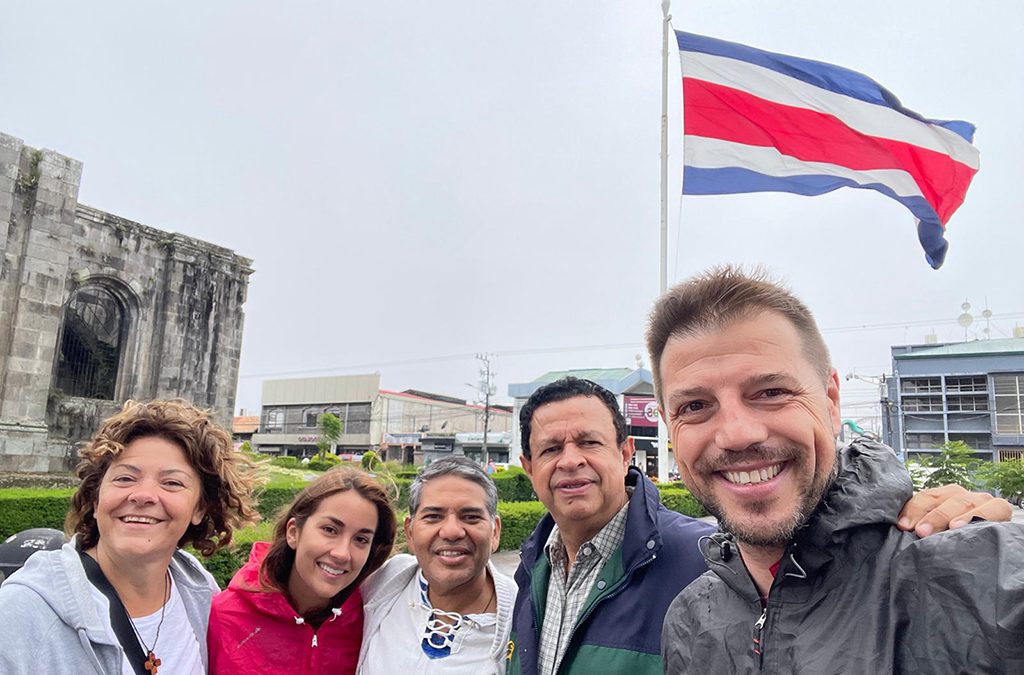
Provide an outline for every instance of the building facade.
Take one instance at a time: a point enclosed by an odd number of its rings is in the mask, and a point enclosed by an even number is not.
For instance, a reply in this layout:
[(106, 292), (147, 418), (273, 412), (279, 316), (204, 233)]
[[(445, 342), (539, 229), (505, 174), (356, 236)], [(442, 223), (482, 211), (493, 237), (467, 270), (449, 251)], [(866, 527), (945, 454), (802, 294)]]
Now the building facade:
[(229, 429), (233, 410), (246, 297), (251, 261), (224, 248), (136, 223), (77, 202), (83, 163), (49, 150), (32, 149), (14, 136), (0, 135), (0, 245), (0, 470), (47, 471), (66, 469), (74, 462), (74, 449), (94, 432), (101, 420), (120, 409), (124, 400), (181, 397), (213, 410), (219, 422)]
[(508, 388), (508, 395), (514, 398), (513, 417), (516, 421), (513, 429), (509, 462), (519, 464), (522, 453), (521, 432), (518, 422), (521, 409), (532, 394), (545, 385), (568, 376), (591, 380), (615, 394), (627, 423), (627, 434), (632, 437), (636, 451), (632, 463), (651, 476), (658, 476), (658, 415), (651, 371), (646, 369), (612, 368), (608, 369), (583, 369), (547, 372), (529, 383), (511, 384)]
[(892, 377), (888, 378), (882, 401), (883, 439), (900, 454), (911, 456), (934, 453), (936, 448), (949, 441), (963, 441), (975, 451), (976, 456), (988, 460), (1018, 459), (1024, 456), (1024, 337), (958, 343), (892, 346)]
[[(415, 390), (398, 392), (380, 389), (380, 374), (369, 374), (265, 381), (263, 386), (259, 432), (252, 437), (252, 445), (261, 452), (306, 457), (317, 452), (319, 415), (330, 411), (342, 421), (343, 433), (335, 449), (338, 454), (357, 454), (373, 449), (385, 459), (410, 464), (423, 464), (427, 457), (424, 453), (424, 438), (450, 438), (449, 453), (466, 454), (456, 449), (455, 436), (467, 433), (483, 433), (485, 421), (485, 408), (457, 398)], [(484, 460), (507, 461), (507, 440), (502, 455), (498, 447), (499, 434), (511, 429), (511, 411), (499, 406), (489, 406), (488, 439), (495, 438), (495, 444)]]

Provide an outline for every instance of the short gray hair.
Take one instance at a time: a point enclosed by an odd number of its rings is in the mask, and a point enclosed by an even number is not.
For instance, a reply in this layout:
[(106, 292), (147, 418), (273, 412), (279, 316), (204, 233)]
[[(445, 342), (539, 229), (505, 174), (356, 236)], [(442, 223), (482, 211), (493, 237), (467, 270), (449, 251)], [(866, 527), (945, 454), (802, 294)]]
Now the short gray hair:
[(414, 515), (420, 506), (422, 489), (426, 483), (432, 479), (445, 476), (455, 476), (479, 485), (484, 491), (487, 511), (493, 521), (497, 515), (497, 490), (493, 481), (476, 462), (464, 456), (451, 456), (433, 462), (424, 469), (414, 480), (410, 487), (409, 505), (410, 511), (410, 516)]

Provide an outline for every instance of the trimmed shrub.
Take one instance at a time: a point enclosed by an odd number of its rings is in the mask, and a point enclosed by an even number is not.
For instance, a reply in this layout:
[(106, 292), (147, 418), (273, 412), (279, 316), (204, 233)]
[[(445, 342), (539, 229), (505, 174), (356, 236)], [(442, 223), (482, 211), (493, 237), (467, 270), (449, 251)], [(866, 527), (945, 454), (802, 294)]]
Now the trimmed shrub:
[(15, 488), (0, 490), (0, 541), (20, 531), (33, 528), (44, 527), (63, 530), (63, 524), (70, 507), (70, 499), (75, 489)]
[(262, 517), (266, 520), (273, 521), (280, 510), (291, 503), (294, 498), (303, 488), (303, 486), (279, 486), (281, 487), (269, 486), (256, 493), (257, 505), (257, 509)]
[(207, 558), (197, 556), (205, 567), (212, 575), (221, 589), (226, 588), (232, 577), (248, 559), (253, 543), (248, 542), (238, 544), (219, 551)]
[(688, 490), (680, 488), (665, 488), (659, 490), (662, 504), (669, 509), (694, 518), (699, 518), (709, 515), (697, 500)]
[(280, 457), (276, 457), (270, 461), (272, 465), (287, 468), (296, 469), (300, 468), (298, 458), (291, 456), (282, 456)]
[(520, 467), (510, 466), (506, 471), (496, 472), (491, 476), (497, 488), (499, 500), (503, 502), (520, 502), (533, 501), (537, 499), (528, 475)]
[(314, 455), (310, 460), (306, 466), (306, 468), (316, 471), (326, 471), (338, 466), (341, 460), (336, 454), (326, 453), (323, 459), (320, 459), (318, 455)]
[(499, 550), (518, 550), (525, 539), (532, 533), (540, 519), (545, 515), (546, 509), (540, 501), (521, 501), (519, 502), (499, 503), (498, 510), (502, 523)]
[(377, 453), (371, 450), (367, 450), (362, 456), (361, 465), (363, 469), (369, 472), (373, 472), (377, 470), (381, 462)]
[(403, 467), (390, 473), (396, 478), (415, 479), (420, 473), (421, 469), (416, 467)]

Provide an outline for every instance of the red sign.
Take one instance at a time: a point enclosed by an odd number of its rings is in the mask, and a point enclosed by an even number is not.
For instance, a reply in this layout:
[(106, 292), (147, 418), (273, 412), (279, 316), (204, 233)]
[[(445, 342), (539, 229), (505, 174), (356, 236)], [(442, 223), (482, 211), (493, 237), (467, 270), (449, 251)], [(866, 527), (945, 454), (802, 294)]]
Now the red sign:
[(628, 425), (642, 427), (656, 427), (658, 423), (658, 415), (657, 404), (655, 398), (650, 396), (637, 396), (625, 395), (624, 398), (625, 417)]

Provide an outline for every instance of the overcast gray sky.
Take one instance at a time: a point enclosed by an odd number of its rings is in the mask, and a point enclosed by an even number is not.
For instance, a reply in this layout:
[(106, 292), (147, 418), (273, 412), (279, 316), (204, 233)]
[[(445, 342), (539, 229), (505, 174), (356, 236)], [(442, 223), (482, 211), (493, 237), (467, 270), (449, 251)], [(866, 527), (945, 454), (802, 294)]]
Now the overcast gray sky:
[[(495, 352), (498, 391), (556, 368), (632, 366), (641, 347), (643, 320), (657, 292), (661, 12), (658, 0), (478, 2), (256, 2), (239, 3), (8, 2), (0, 29), (0, 130), (84, 161), (80, 201), (136, 221), (224, 245), (256, 260), (247, 303), (238, 406), (256, 410), (263, 376), (380, 371), (385, 389), (419, 388), (472, 398), (476, 352)], [(673, 281), (717, 262), (762, 263), (787, 280), (816, 313), (841, 373), (879, 374), (889, 369), (889, 344), (921, 341), (933, 328), (941, 341), (964, 338), (955, 320), (964, 299), (994, 312), (993, 337), (1006, 337), (1024, 317), (1021, 289), (1021, 181), (1024, 45), (1018, 36), (1024, 13), (1018, 3), (905, 2), (705, 1), (674, 4), (674, 27), (850, 67), (873, 77), (922, 115), (975, 122), (982, 168), (948, 230), (949, 255), (937, 273), (925, 263), (908, 210), (875, 192), (850, 189), (812, 198), (773, 194), (674, 198), (669, 266)], [(673, 86), (672, 193), (678, 192), (681, 130), (678, 87)], [(847, 387), (847, 402), (866, 404), (878, 396), (869, 384)], [(863, 404), (847, 408), (848, 417), (871, 413)]]

